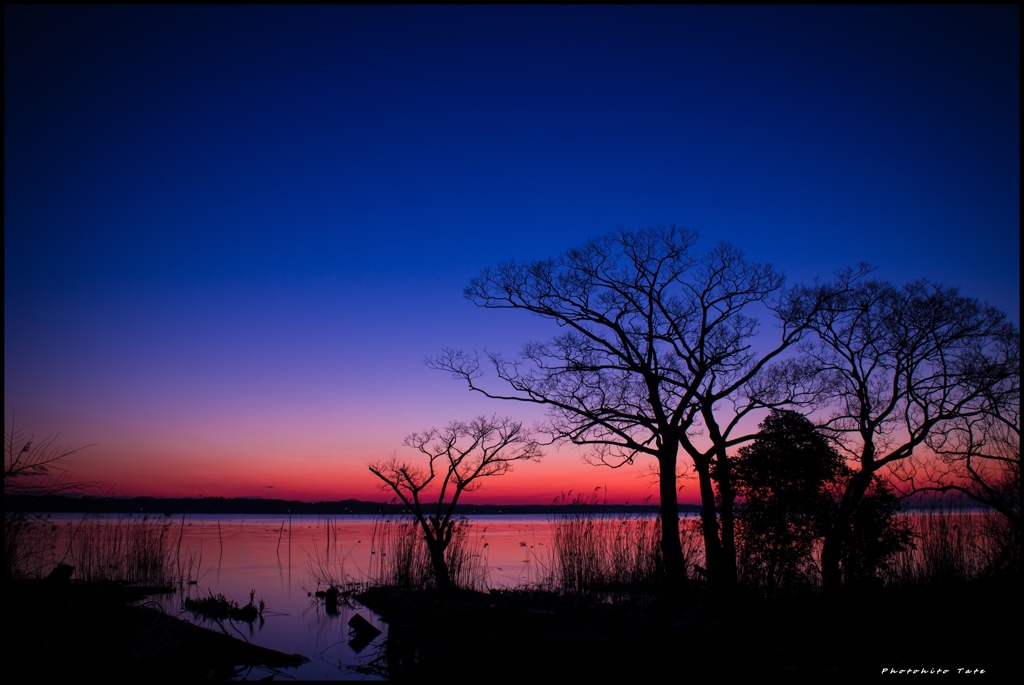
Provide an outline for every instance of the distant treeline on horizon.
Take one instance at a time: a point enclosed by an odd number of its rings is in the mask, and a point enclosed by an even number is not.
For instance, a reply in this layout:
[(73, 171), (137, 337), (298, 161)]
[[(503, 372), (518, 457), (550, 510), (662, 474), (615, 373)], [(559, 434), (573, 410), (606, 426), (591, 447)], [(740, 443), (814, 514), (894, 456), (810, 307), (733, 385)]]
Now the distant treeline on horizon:
[[(401, 502), (387, 503), (352, 500), (308, 502), (252, 498), (225, 498), (219, 497), (185, 498), (135, 497), (134, 498), (53, 496), (35, 497), (9, 494), (4, 500), (4, 511), (34, 513), (89, 513), (196, 514), (283, 514), (304, 515), (379, 515), (408, 513)], [(454, 513), (472, 515), (570, 513), (575, 512), (602, 513), (659, 513), (658, 505), (596, 504), (532, 505), (458, 504)], [(681, 504), (678, 509), (680, 513), (698, 513), (701, 506)]]

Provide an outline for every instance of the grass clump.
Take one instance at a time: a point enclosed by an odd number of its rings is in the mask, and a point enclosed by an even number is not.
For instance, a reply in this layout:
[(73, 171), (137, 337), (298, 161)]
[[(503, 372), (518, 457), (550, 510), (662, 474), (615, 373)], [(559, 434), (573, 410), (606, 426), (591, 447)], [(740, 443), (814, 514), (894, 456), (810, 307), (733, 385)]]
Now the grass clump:
[(73, 539), (70, 545), (72, 565), (76, 566), (76, 577), (87, 582), (108, 581), (119, 581), (142, 585), (157, 586), (170, 586), (173, 579), (174, 564), (172, 560), (169, 540), (172, 524), (168, 521), (161, 522), (153, 521), (146, 517), (139, 519), (128, 515), (112, 521), (84, 518), (72, 533)]
[(264, 601), (261, 599), (258, 605), (254, 602), (255, 590), (251, 590), (249, 604), (240, 607), (235, 600), (229, 600), (222, 594), (213, 595), (211, 590), (208, 597), (199, 599), (186, 598), (183, 606), (195, 616), (215, 621), (232, 620), (251, 623), (262, 617), (265, 606)]
[[(374, 585), (410, 589), (434, 587), (435, 581), (430, 554), (422, 529), (412, 517), (395, 517), (387, 516), (374, 522), (371, 534), (371, 558), (369, 572), (370, 584)], [(481, 536), (472, 535), (472, 523), (463, 516), (454, 522), (452, 538), (444, 553), (451, 581), (458, 588), (484, 591), (488, 588), (489, 578), (486, 557), (486, 544)]]
[(66, 564), (75, 568), (74, 579), (90, 582), (120, 582), (157, 587), (167, 587), (173, 583), (178, 566), (172, 552), (171, 540), (174, 536), (171, 522), (151, 520), (147, 517), (122, 516), (114, 520), (86, 515), (76, 521), (59, 522), (39, 515), (16, 514), (6, 517), (4, 535), (6, 571), (12, 579), (42, 578), (59, 565)]
[(956, 501), (933, 503), (928, 509), (905, 516), (913, 535), (914, 545), (898, 554), (891, 564), (891, 568), (884, 580), (888, 587), (917, 587), (940, 586), (971, 581), (992, 573), (1000, 572), (1006, 559), (1004, 540), (999, 536), (1002, 531), (999, 525), (1003, 519), (1000, 515), (976, 510)]
[(19, 513), (5, 513), (4, 526), (4, 577), (12, 580), (44, 577), (63, 560), (57, 553), (60, 548), (60, 539), (66, 532), (67, 525), (60, 525), (45, 516)]
[[(306, 570), (309, 577), (315, 584), (315, 591), (309, 587), (309, 595), (321, 598), (350, 594), (374, 587), (386, 587), (406, 589), (423, 589), (437, 587), (429, 549), (420, 526), (411, 516), (385, 516), (374, 521), (370, 532), (370, 562), (366, 572), (356, 569), (355, 576), (345, 567), (351, 553), (344, 552), (337, 542), (336, 522), (327, 519), (327, 544), (322, 551), (315, 543), (313, 553), (307, 552)], [(482, 537), (473, 534), (471, 521), (463, 517), (454, 521), (452, 539), (445, 551), (445, 558), (451, 579), (457, 588), (484, 591), (488, 589), (489, 577), (486, 556), (486, 543)]]
[[(588, 497), (578, 495), (571, 500), (565, 494), (557, 504), (564, 510), (552, 517), (552, 546), (547, 566), (548, 574), (541, 586), (554, 591), (572, 594), (605, 593), (628, 594), (653, 589), (664, 575), (661, 547), (661, 517), (638, 514), (612, 514), (597, 510), (598, 506), (608, 503), (599, 501), (596, 493)], [(684, 519), (680, 523), (680, 532), (689, 578), (702, 561), (699, 522)]]

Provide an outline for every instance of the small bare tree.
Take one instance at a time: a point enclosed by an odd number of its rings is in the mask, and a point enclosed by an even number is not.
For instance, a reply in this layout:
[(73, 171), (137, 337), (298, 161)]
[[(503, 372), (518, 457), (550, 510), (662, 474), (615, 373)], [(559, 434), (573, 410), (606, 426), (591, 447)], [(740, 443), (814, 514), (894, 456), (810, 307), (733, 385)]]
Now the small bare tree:
[(542, 455), (540, 445), (522, 424), (507, 417), (481, 417), (468, 422), (453, 421), (442, 429), (432, 428), (421, 433), (413, 433), (406, 437), (403, 444), (416, 450), (426, 457), (426, 466), (401, 460), (394, 453), (389, 459), (369, 464), (369, 470), (383, 481), (382, 489), (393, 491), (404, 504), (423, 530), (438, 588), (446, 592), (455, 588), (444, 555), (451, 541), (455, 524), (453, 517), (457, 502), (463, 493), (480, 489), (483, 478), (503, 475), (511, 471), (513, 461), (539, 461)]

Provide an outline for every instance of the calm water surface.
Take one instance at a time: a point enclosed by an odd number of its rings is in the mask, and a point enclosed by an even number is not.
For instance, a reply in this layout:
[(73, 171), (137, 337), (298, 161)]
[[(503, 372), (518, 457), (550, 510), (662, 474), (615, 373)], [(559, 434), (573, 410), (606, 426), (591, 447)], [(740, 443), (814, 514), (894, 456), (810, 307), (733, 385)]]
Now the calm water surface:
[[(295, 516), (291, 519), (261, 515), (226, 516), (197, 514), (180, 517), (149, 516), (149, 521), (168, 525), (164, 543), (185, 568), (190, 567), (196, 583), (187, 589), (192, 598), (220, 594), (245, 606), (253, 589), (256, 602), (265, 601), (264, 623), (225, 622), (228, 633), (288, 654), (298, 653), (312, 660), (297, 669), (283, 669), (280, 673), (298, 679), (382, 679), (354, 669), (370, 665), (382, 652), (388, 629), (387, 624), (363, 605), (340, 606), (337, 615), (328, 615), (323, 604), (308, 594), (319, 588), (310, 570), (315, 559), (321, 560), (337, 576), (342, 571), (353, 581), (367, 580), (376, 551), (371, 549), (373, 527), (379, 516), (343, 516), (339, 517)], [(544, 572), (551, 536), (551, 524), (547, 515), (517, 516), (471, 517), (470, 539), (482, 553), (484, 587), (505, 588), (538, 583)], [(383, 632), (369, 644), (356, 651), (350, 644), (348, 620), (357, 612)], [(183, 609), (181, 593), (150, 598), (168, 613), (219, 630), (218, 625), (205, 622)], [(53, 515), (53, 521), (70, 533), (82, 517)], [(271, 674), (266, 669), (253, 669), (245, 678), (258, 679)], [(125, 515), (89, 517), (112, 525)]]
[[(320, 588), (312, 569), (325, 566), (336, 577), (358, 582), (368, 580), (381, 551), (373, 548), (373, 528), (383, 520), (381, 516), (296, 516), (292, 518), (261, 515), (224, 516), (195, 514), (175, 517), (151, 516), (147, 520), (166, 527), (165, 545), (196, 582), (187, 587), (187, 595), (196, 598), (220, 594), (245, 606), (252, 591), (265, 602), (264, 622), (251, 625), (230, 621), (223, 626), (233, 635), (288, 654), (301, 654), (311, 660), (299, 668), (281, 670), (282, 675), (302, 680), (345, 679), (382, 680), (381, 676), (365, 672), (382, 654), (389, 627), (381, 618), (362, 605), (340, 606), (337, 614), (327, 614), (323, 602), (310, 595)], [(470, 517), (469, 540), (480, 555), (481, 588), (509, 588), (539, 583), (545, 577), (549, 559), (553, 525), (549, 515)], [(69, 538), (83, 518), (79, 515), (51, 515), (57, 535), (53, 562), (61, 560)], [(370, 644), (352, 646), (348, 622), (357, 612), (382, 632)], [(184, 610), (181, 593), (150, 598), (168, 613), (202, 624), (204, 620)], [(124, 514), (88, 518), (109, 526), (125, 520)], [(265, 669), (254, 669), (243, 677), (254, 680), (271, 674)], [(918, 529), (930, 518), (911, 514)], [(207, 621), (207, 627), (221, 629)]]

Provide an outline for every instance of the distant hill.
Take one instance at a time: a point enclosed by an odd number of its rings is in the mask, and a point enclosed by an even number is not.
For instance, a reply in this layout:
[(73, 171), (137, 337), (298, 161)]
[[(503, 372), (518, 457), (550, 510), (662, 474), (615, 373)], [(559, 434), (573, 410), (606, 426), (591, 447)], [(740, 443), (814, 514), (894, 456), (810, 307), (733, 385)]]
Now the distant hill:
[[(320, 515), (376, 515), (405, 513), (405, 507), (399, 503), (367, 502), (356, 500), (309, 502), (251, 498), (173, 498), (139, 497), (134, 498), (49, 496), (45, 497), (33, 497), (10, 495), (4, 498), (4, 510), (10, 512), (55, 513), (227, 514)], [(535, 505), (465, 504), (456, 506), (456, 513), (481, 515), (570, 513), (576, 511), (595, 513), (657, 513), (658, 505), (630, 505), (608, 504), (580, 505)], [(696, 513), (701, 508), (697, 505), (679, 505), (680, 513)]]

